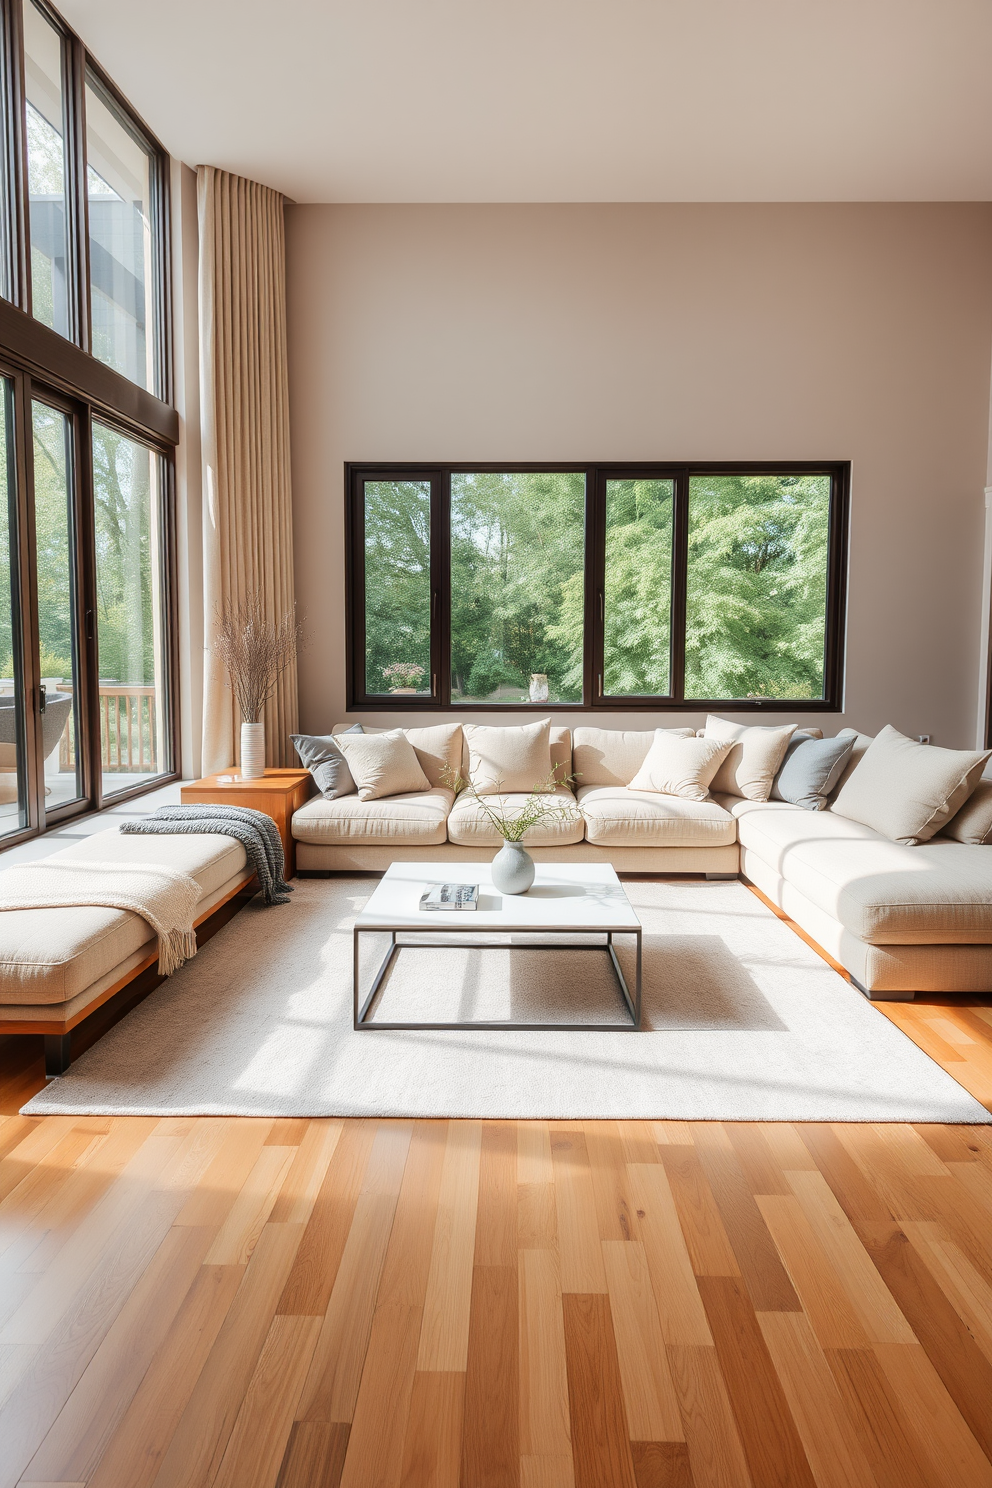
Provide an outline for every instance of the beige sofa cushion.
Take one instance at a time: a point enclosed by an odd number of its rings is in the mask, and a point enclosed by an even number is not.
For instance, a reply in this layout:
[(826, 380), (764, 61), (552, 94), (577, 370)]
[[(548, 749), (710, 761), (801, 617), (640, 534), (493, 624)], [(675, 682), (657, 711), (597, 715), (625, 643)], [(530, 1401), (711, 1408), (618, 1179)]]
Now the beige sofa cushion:
[(911, 845), (929, 840), (962, 806), (975, 788), (991, 752), (960, 751), (919, 744), (888, 725), (877, 735), (833, 801), (832, 813), (867, 825), (893, 841)]
[(840, 777), (833, 789), (832, 795), (835, 799), (857, 767), (872, 741), (873, 736), (865, 735), (852, 728), (846, 728), (839, 731), (837, 737), (854, 736), (854, 742), (850, 756)]
[[(566, 788), (561, 788), (548, 797), (573, 808), (566, 813), (558, 813), (528, 829), (523, 838), (526, 847), (562, 847), (583, 841), (585, 824), (571, 791)], [(464, 793), (457, 798), (448, 819), (448, 838), (453, 844), (501, 847), (503, 839), (487, 819), (482, 807), (472, 794)], [(508, 793), (492, 798), (494, 804), (500, 800), (510, 809), (522, 806), (528, 798), (529, 792)]]
[(366, 801), (430, 789), (430, 784), (419, 762), (415, 750), (401, 728), (374, 734), (342, 734), (336, 737), (346, 758), (360, 798)]
[(863, 824), (827, 812), (810, 814), (797, 808), (778, 810), (763, 808), (740, 814), (737, 825), (740, 842), (820, 909), (863, 940), (873, 944), (943, 944), (992, 943), (992, 853), (986, 848), (945, 841), (909, 846), (890, 841)]
[(640, 792), (621, 786), (585, 786), (578, 789), (577, 798), (585, 820), (585, 840), (605, 848), (622, 847), (709, 847), (733, 845), (737, 836), (736, 825), (731, 815), (713, 800), (700, 801), (652, 792)]
[(659, 729), (642, 765), (630, 782), (630, 789), (639, 792), (653, 792), (702, 802), (708, 795), (710, 784), (716, 775), (730, 747), (727, 742), (694, 737), (678, 737)]
[[(44, 1004), (68, 1001), (145, 946), (152, 950), (156, 941), (146, 920), (131, 912), (94, 906), (10, 911), (0, 914), (0, 1004)], [(227, 883), (248, 871), (244, 847), (233, 838), (213, 834), (157, 835), (153, 837), (122, 835), (115, 829), (90, 835), (51, 855), (52, 860), (86, 860), (139, 863), (153, 861), (189, 874), (199, 883), (203, 900)]]
[(550, 722), (549, 718), (532, 723), (507, 727), (476, 725), (462, 725), (469, 752), (469, 779), (474, 790), (480, 794), (531, 792), (546, 782), (551, 772)]
[(939, 835), (943, 838), (976, 845), (992, 844), (992, 780), (982, 778), (966, 802), (948, 822)]
[(781, 727), (745, 726), (711, 715), (707, 717), (704, 738), (729, 741), (732, 745), (713, 780), (712, 790), (763, 802), (768, 800), (774, 778), (783, 761), (789, 741), (796, 730), (794, 724)]
[(329, 801), (321, 797), (312, 798), (293, 814), (292, 835), (297, 841), (325, 845), (358, 844), (362, 843), (431, 846), (447, 841), (446, 821), (455, 795), (451, 789), (436, 788), (365, 801), (356, 793)]
[[(587, 786), (628, 786), (641, 767), (654, 741), (656, 730), (614, 730), (579, 726), (575, 731), (571, 765), (576, 775), (576, 788)], [(682, 728), (660, 731), (675, 737), (694, 737), (694, 729)]]
[[(417, 728), (406, 728), (402, 730), (413, 747), (419, 763), (432, 788), (450, 788), (450, 778), (458, 773), (461, 766), (463, 742), (462, 726), (460, 722), (454, 722)], [(391, 730), (364, 725), (365, 734), (382, 734)], [(331, 731), (334, 736), (344, 733), (351, 725), (346, 724), (336, 724)]]

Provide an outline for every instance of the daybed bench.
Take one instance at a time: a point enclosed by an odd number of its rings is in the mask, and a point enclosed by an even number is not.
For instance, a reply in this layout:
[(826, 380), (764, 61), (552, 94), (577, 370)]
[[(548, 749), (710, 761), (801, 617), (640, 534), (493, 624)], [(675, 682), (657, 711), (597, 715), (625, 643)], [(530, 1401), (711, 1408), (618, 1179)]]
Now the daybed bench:
[[(145, 919), (129, 911), (92, 907), (15, 909), (0, 914), (0, 1034), (44, 1034), (46, 1076), (62, 1074), (70, 1061), (70, 1033), (85, 1018), (158, 962), (157, 941)], [(114, 829), (94, 834), (50, 856), (54, 859), (77, 859), (107, 862), (159, 862), (194, 877), (202, 891), (193, 923), (199, 926), (253, 883), (242, 844), (230, 837), (217, 835), (127, 836)]]

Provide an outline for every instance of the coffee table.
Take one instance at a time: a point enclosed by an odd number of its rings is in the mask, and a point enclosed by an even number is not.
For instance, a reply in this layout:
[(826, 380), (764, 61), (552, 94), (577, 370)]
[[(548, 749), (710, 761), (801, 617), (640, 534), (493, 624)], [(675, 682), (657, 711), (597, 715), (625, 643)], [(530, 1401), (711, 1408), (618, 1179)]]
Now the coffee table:
[[(642, 927), (612, 866), (601, 864), (538, 864), (534, 886), (524, 895), (501, 895), (492, 885), (490, 864), (442, 861), (392, 863), (355, 921), (353, 933), (354, 1029), (364, 1030), (501, 1028), (505, 1029), (635, 1031), (640, 1028), (642, 988)], [(429, 936), (442, 946), (485, 948), (487, 936), (511, 934), (529, 937), (526, 945), (499, 944), (499, 949), (545, 949), (559, 951), (601, 951), (608, 956), (631, 1023), (522, 1023), (508, 1020), (430, 1021), (402, 1022), (376, 1020), (368, 1015), (382, 982), (401, 949), (417, 943), (417, 937)], [(474, 911), (422, 911), (418, 902), (427, 886), (441, 881), (479, 883), (479, 907)], [(360, 996), (359, 953), (361, 935), (389, 933), (391, 942), (366, 995)], [(635, 989), (632, 997), (614, 948), (615, 935), (634, 936), (636, 953)], [(580, 943), (572, 945), (529, 939), (554, 934), (584, 937)]]

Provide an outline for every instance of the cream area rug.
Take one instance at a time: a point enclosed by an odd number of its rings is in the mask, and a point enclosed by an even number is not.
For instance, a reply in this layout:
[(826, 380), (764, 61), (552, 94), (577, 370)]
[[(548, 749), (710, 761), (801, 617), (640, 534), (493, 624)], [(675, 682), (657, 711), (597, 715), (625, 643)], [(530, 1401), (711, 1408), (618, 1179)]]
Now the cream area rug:
[[(400, 951), (374, 1012), (392, 1020), (468, 1018), (617, 1021), (617, 1031), (353, 1031), (351, 922), (371, 891), (371, 879), (300, 880), (288, 905), (246, 907), (189, 962), (26, 1106), (25, 1114), (474, 1117), (481, 1118), (661, 1118), (707, 1120), (989, 1122), (987, 1111), (738, 882), (629, 882), (624, 886), (644, 927), (644, 1032), (628, 1031), (605, 951), (466, 950), (432, 945)], [(369, 981), (387, 942), (369, 942), (362, 973)]]

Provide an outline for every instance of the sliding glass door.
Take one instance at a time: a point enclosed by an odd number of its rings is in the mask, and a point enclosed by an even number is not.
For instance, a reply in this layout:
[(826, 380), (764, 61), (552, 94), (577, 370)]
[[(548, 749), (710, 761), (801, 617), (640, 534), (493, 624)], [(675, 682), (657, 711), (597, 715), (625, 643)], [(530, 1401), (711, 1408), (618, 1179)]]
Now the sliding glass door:
[(34, 398), (32, 408), (34, 524), (40, 685), (39, 707), (44, 777), (44, 805), (46, 816), (59, 808), (85, 799), (80, 741), (79, 616), (74, 479), (73, 419), (65, 412)]
[(95, 521), (97, 625), (102, 792), (104, 797), (143, 783), (170, 770), (164, 635), (162, 461), (154, 450), (95, 420), (92, 439)]
[(0, 380), (0, 840), (27, 828), (29, 820), (27, 791), (25, 701), (19, 574), (17, 488), (14, 452), (13, 386), (9, 378)]

